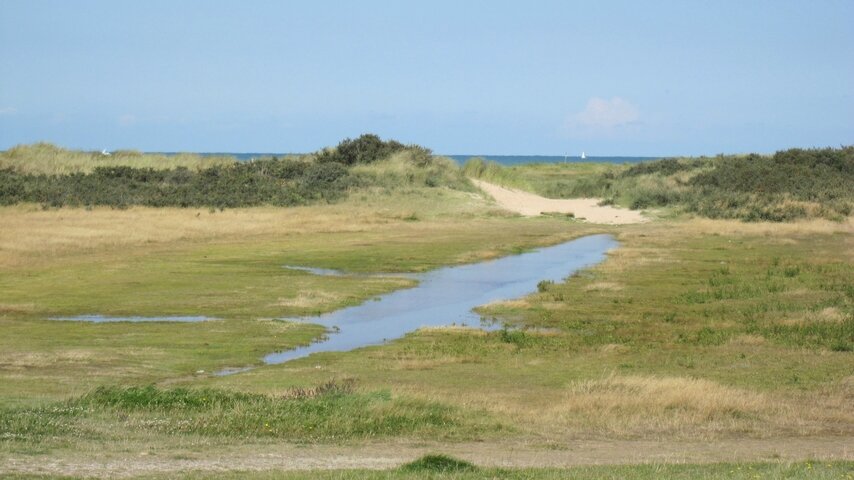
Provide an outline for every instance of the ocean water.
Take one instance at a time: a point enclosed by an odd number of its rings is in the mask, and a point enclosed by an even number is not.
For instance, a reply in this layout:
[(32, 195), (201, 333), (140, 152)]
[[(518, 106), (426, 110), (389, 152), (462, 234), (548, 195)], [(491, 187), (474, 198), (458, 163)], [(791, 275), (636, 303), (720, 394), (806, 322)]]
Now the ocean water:
[[(465, 163), (469, 158), (478, 157), (493, 161), (508, 166), (524, 164), (541, 163), (586, 162), (619, 164), (630, 163), (636, 163), (660, 159), (660, 157), (626, 156), (589, 156), (583, 160), (578, 156), (557, 156), (535, 155), (440, 155), (451, 158), (460, 164)], [(248, 161), (265, 157), (275, 156), (280, 158), (289, 155), (299, 155), (291, 153), (262, 153), (258, 152), (240, 153), (214, 152), (206, 152), (199, 155), (208, 156), (232, 156), (241, 161)]]
[(584, 160), (577, 156), (555, 156), (533, 155), (444, 155), (462, 164), (471, 158), (478, 157), (493, 161), (506, 166), (539, 163), (576, 163), (580, 162), (591, 163), (612, 163), (616, 164), (631, 163), (637, 163), (647, 161), (657, 160), (662, 157), (619, 156), (587, 156)]

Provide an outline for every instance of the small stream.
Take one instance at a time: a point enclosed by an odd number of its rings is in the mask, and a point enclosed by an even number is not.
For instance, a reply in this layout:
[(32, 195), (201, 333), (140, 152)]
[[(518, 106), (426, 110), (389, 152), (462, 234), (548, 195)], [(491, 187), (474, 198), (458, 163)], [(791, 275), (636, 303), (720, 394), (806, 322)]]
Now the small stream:
[[(537, 291), (537, 284), (544, 280), (560, 282), (578, 270), (592, 266), (604, 260), (607, 252), (619, 245), (611, 235), (591, 235), (557, 245), (475, 264), (449, 267), (411, 276), (420, 282), (413, 288), (398, 290), (355, 306), (314, 317), (287, 319), (322, 325), (328, 329), (325, 339), (304, 347), (272, 353), (264, 357), (265, 364), (278, 364), (320, 352), (343, 351), (379, 344), (398, 338), (421, 327), (459, 325), (490, 329), (500, 328), (494, 325), (483, 325), (480, 316), (471, 310), (475, 307), (498, 301), (517, 298)], [(321, 275), (347, 275), (336, 271), (295, 267), (302, 270)], [(245, 369), (234, 369), (218, 372), (222, 374), (236, 373)]]

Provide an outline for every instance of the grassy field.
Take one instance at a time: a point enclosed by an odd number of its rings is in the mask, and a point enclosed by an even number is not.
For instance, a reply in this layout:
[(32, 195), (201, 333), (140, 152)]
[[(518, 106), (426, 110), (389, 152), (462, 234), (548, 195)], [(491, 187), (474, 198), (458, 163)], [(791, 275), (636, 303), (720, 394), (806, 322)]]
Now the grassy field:
[[(279, 444), (350, 445), (439, 441), (444, 445), (472, 442), (563, 453), (580, 440), (673, 442), (724, 439), (851, 439), (854, 435), (854, 289), (854, 246), (852, 222), (755, 223), (679, 218), (631, 226), (596, 226), (556, 217), (522, 218), (506, 214), (473, 192), (446, 188), (375, 188), (356, 192), (342, 203), (283, 209), (268, 207), (214, 211), (203, 209), (46, 209), (31, 204), (0, 208), (0, 431), (0, 461), (38, 463), (45, 458), (86, 459), (117, 458), (147, 450), (172, 459), (216, 455), (238, 442), (246, 448), (273, 449)], [(263, 354), (304, 344), (323, 335), (319, 327), (276, 319), (333, 310), (412, 284), (401, 277), (321, 277), (283, 268), (284, 264), (323, 267), (358, 273), (415, 272), (514, 253), (592, 233), (612, 233), (622, 244), (604, 263), (529, 296), (483, 307), (480, 312), (517, 328), (487, 332), (456, 328), (424, 329), (385, 345), (340, 353), (324, 353), (280, 365), (260, 366)], [(579, 478), (755, 478), (739, 469), (771, 478), (847, 478), (851, 463), (807, 464), (772, 463), (747, 465), (597, 467), (570, 471)], [(134, 315), (206, 315), (218, 319), (201, 323), (95, 324), (55, 321), (49, 317), (79, 314)], [(560, 478), (567, 470), (463, 471), (434, 478)], [(400, 472), (328, 472), (328, 478), (408, 478), (416, 473)], [(214, 370), (250, 365), (258, 368), (228, 377), (211, 376)], [(529, 176), (553, 177), (548, 167), (531, 167)]]

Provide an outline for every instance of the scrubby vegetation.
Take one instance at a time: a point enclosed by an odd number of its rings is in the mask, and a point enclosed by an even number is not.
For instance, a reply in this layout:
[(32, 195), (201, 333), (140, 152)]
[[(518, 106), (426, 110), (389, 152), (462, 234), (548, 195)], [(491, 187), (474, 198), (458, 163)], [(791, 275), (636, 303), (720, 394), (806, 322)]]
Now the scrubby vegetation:
[(791, 149), (768, 156), (757, 155), (667, 159), (624, 166), (561, 165), (505, 168), (496, 164), (486, 165), (481, 161), (472, 161), (463, 169), (470, 175), (511, 186), (530, 189), (549, 197), (561, 198), (590, 197), (603, 198), (606, 204), (614, 203), (634, 209), (665, 207), (710, 218), (740, 219), (747, 221), (787, 221), (803, 218), (823, 218), (839, 220), (852, 214), (854, 205), (854, 146), (835, 149)]
[[(289, 206), (306, 204), (318, 201), (335, 201), (346, 195), (350, 189), (377, 186), (392, 188), (409, 185), (463, 187), (464, 180), (455, 164), (450, 160), (433, 157), (428, 149), (416, 145), (407, 146), (393, 140), (384, 142), (374, 135), (364, 135), (354, 140), (346, 139), (335, 148), (300, 157), (266, 158), (248, 162), (197, 159), (195, 163), (181, 157), (174, 165), (157, 156), (117, 153), (104, 161), (93, 154), (63, 150), (44, 144), (16, 148), (4, 153), (0, 171), (0, 204), (8, 205), (24, 202), (33, 202), (52, 207), (104, 205), (121, 208), (133, 205), (228, 208), (261, 205)], [(50, 168), (31, 168), (34, 164), (54, 166)], [(69, 167), (56, 165), (66, 160)], [(51, 155), (57, 158), (51, 161), (43, 160)]]

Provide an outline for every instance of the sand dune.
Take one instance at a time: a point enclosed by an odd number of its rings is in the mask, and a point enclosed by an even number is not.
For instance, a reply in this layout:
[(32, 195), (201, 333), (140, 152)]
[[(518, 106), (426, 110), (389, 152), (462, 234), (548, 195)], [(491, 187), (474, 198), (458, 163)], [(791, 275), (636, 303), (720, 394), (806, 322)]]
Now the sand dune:
[(568, 199), (550, 199), (528, 192), (507, 188), (476, 179), (470, 179), (474, 184), (492, 197), (501, 207), (525, 216), (536, 216), (546, 213), (572, 213), (576, 218), (585, 220), (592, 223), (611, 224), (624, 224), (641, 223), (649, 220), (638, 211), (608, 206), (598, 206), (600, 199), (590, 198)]

